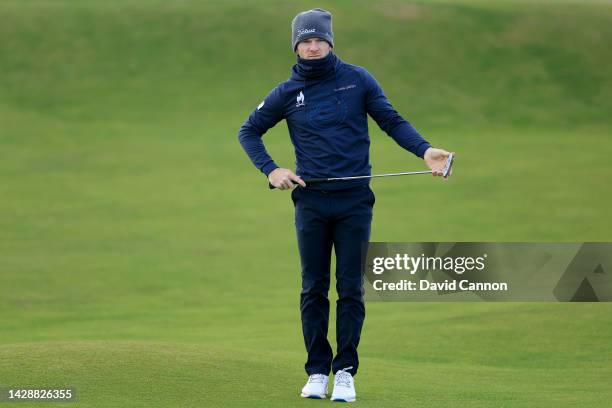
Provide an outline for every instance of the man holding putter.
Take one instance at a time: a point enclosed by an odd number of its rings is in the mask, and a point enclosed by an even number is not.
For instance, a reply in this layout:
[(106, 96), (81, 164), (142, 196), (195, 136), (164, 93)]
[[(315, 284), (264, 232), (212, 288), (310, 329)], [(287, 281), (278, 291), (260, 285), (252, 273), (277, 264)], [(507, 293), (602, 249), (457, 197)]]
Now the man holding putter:
[[(331, 13), (321, 9), (312, 9), (298, 14), (292, 21), (292, 46), (298, 57), (290, 78), (273, 89), (244, 123), (239, 132), (239, 140), (254, 165), (266, 175), (271, 186), (283, 190), (290, 189), (295, 208), (295, 223), (301, 263), (302, 285), (300, 304), (303, 335), (308, 355), (305, 368), (309, 378), (301, 393), (302, 398), (326, 398), (330, 369), (335, 375), (331, 400), (351, 402), (356, 400), (354, 380), (359, 364), (357, 349), (365, 316), (363, 277), (361, 273), (361, 244), (369, 241), (373, 206), (376, 200), (367, 178), (349, 178), (370, 174), (367, 114), (403, 148), (424, 159), (433, 176), (442, 176), (451, 154), (445, 150), (434, 148), (405, 120), (395, 111), (375, 79), (366, 69), (344, 62), (332, 51), (334, 44)], [(282, 119), (286, 119), (296, 156), (296, 172), (278, 166), (267, 153), (262, 141), (262, 135)], [(337, 346), (335, 357), (328, 339), (330, 267), (332, 247), (336, 253), (337, 327)], [(346, 177), (350, 179), (307, 184), (304, 180)]]

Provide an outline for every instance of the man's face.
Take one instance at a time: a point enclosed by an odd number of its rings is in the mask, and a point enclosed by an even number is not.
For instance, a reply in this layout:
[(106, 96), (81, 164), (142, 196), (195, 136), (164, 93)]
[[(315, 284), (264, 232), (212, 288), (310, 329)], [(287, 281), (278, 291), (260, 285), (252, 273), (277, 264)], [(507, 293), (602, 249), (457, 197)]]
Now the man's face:
[(317, 59), (324, 58), (330, 51), (331, 47), (328, 42), (320, 38), (312, 38), (299, 42), (297, 46), (297, 52), (300, 58), (305, 59)]

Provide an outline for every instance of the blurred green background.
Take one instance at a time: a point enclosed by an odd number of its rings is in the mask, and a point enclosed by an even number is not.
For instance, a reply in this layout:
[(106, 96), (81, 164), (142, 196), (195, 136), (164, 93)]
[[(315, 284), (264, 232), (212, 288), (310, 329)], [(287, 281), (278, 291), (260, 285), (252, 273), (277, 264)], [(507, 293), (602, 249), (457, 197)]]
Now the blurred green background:
[[(373, 182), (376, 199), (372, 241), (611, 241), (612, 155), (612, 4), (607, 1), (432, 1), (408, 2), (322, 1), (318, 3), (273, 1), (3, 1), (0, 11), (0, 386), (75, 386), (78, 402), (69, 407), (302, 406), (327, 403), (299, 399), (305, 356), (299, 321), (299, 265), (289, 193), (268, 190), (265, 177), (254, 168), (236, 140), (239, 127), (268, 91), (288, 77), (295, 58), (291, 51), (290, 23), (296, 13), (317, 6), (334, 14), (335, 52), (345, 61), (365, 67), (377, 78), (396, 109), (434, 145), (458, 152), (453, 178), (447, 183), (427, 177), (385, 179)], [(357, 386), (359, 406), (386, 407), (604, 407), (611, 398), (612, 352), (612, 304), (510, 304), (368, 303)], [(403, 150), (370, 121), (373, 172), (422, 170), (423, 162)], [(295, 160), (284, 122), (263, 137), (278, 164), (292, 169)], [(330, 339), (335, 338), (333, 306)]]

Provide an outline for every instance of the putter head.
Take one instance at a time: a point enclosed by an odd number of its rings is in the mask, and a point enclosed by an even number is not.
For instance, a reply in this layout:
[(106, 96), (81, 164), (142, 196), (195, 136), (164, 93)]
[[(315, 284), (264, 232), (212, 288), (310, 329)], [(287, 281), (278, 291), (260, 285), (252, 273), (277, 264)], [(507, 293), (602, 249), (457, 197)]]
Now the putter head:
[(444, 178), (448, 178), (448, 176), (451, 170), (453, 164), (454, 158), (454, 157), (453, 153), (450, 153), (447, 159), (446, 164), (443, 171), (443, 176)]

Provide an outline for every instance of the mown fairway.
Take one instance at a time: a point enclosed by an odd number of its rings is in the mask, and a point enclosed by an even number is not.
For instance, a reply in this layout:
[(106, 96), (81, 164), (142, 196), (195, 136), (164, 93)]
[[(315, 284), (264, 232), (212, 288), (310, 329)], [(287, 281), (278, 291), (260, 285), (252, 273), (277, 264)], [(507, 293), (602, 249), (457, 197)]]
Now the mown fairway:
[[(447, 184), (426, 176), (375, 181), (376, 202), (372, 241), (612, 241), (611, 187), (612, 127), (612, 5), (605, 1), (547, 1), (534, 5), (526, 1), (399, 2), (325, 1), (315, 5), (309, 2), (30, 1), (0, 1), (0, 387), (76, 387), (78, 402), (55, 407), (275, 407), (328, 405), (329, 401), (302, 401), (297, 394), (305, 379), (303, 346), (299, 322), (299, 270), (291, 201), (287, 192), (269, 192), (265, 178), (251, 164), (235, 137), (241, 124), (271, 88), (287, 78), (294, 60), (290, 43), (290, 21), (297, 12), (318, 6), (333, 12), (336, 52), (343, 60), (366, 67), (379, 81), (396, 108), (435, 145), (458, 152), (455, 173)], [(612, 304), (476, 303), (369, 303), (362, 341), (357, 405), (370, 407), (606, 407), (612, 399)], [(423, 162), (399, 148), (371, 122), (372, 158), (375, 173), (423, 169)], [(292, 149), (284, 122), (265, 135), (266, 146), (279, 164), (293, 168)]]

